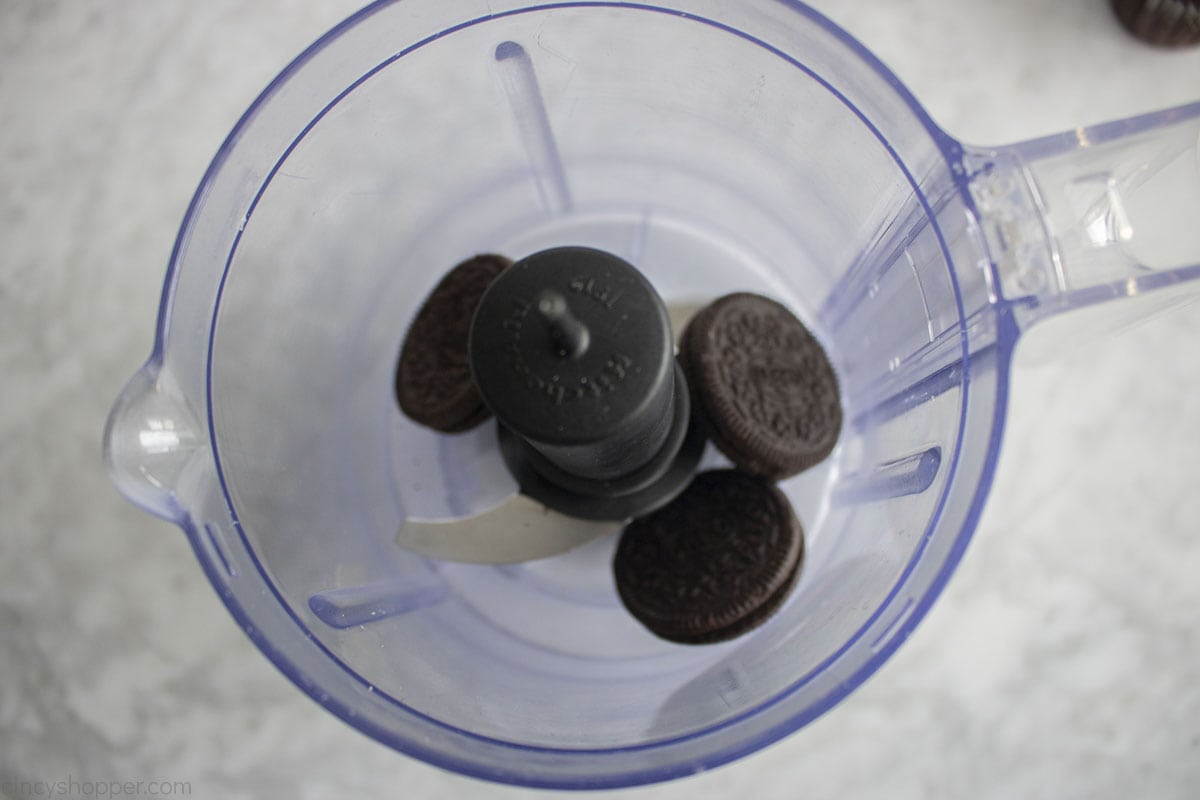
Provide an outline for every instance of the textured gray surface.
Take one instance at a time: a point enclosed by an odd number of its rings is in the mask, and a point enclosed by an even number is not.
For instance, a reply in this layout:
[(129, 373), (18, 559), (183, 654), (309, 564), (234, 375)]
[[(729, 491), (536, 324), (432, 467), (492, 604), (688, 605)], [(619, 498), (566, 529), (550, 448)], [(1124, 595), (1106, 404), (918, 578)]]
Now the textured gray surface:
[[(265, 83), (304, 46), (359, 5), (354, 0), (233, 2), (5, 0), (0, 6), (0, 584), (0, 787), (21, 780), (189, 780), (195, 797), (517, 797), (527, 793), (449, 775), (386, 750), (322, 711), (275, 671), (227, 616), (178, 531), (125, 505), (108, 483), (99, 460), (99, 437), (110, 401), (149, 351), (163, 268), (190, 194), (224, 134)], [(1077, 343), (1066, 357), (1039, 367), (1018, 359), (1008, 433), (996, 485), (972, 547), (940, 603), (891, 663), (832, 714), (766, 751), (707, 775), (622, 795), (701, 798), (742, 794), (763, 797), (1185, 798), (1200, 794), (1199, 582), (1200, 460), (1200, 308), (1192, 304), (1105, 341)], [(1200, 98), (1200, 49), (1172, 54), (1143, 48), (1123, 36), (1098, 0), (947, 2), (816, 2), (890, 64), (948, 130), (973, 143), (1008, 142)]]

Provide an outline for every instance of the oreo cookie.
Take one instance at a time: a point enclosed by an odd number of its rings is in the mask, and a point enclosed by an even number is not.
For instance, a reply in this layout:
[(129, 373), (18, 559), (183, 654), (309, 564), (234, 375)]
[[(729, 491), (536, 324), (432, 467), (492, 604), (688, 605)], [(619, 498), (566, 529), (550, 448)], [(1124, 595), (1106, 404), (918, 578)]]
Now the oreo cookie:
[(484, 294), (498, 275), (513, 263), (501, 255), (487, 254), (476, 256), (454, 267), (438, 284), (419, 308), (403, 342), (394, 380), (396, 398), (403, 413), (416, 422), (444, 433), (456, 433), (468, 430), (489, 418), (490, 414), (471, 376), (468, 344), (471, 322)]
[(1182, 47), (1200, 43), (1200, 0), (1111, 0), (1111, 6), (1122, 26), (1138, 39), (1154, 45), (1168, 47)]
[(664, 507), (629, 524), (622, 533), (612, 565), (618, 594), (628, 611), (656, 636), (681, 644), (708, 644), (735, 638), (761, 625), (783, 604), (799, 576), (804, 551), (802, 528), (786, 496), (769, 482), (737, 470), (717, 470), (699, 474), (684, 492)]
[(693, 392), (696, 408), (706, 422), (710, 439), (734, 464), (749, 473), (774, 480), (787, 478), (819, 463), (831, 453), (839, 437), (843, 418), (837, 377), (821, 345), (791, 312), (774, 300), (752, 293), (735, 293), (721, 297), (701, 310), (690, 322), (681, 339), (679, 358)]

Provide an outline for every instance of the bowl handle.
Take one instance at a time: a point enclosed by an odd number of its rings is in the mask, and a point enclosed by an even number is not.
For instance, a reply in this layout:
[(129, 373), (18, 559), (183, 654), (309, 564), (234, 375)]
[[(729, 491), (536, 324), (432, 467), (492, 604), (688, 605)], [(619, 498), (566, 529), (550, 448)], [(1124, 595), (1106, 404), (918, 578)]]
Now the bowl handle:
[(991, 288), (994, 300), (1008, 304), (1021, 328), (1059, 313), (1111, 300), (1141, 298), (1141, 303), (1123, 303), (1106, 310), (1109, 330), (1126, 322), (1147, 318), (1170, 306), (1200, 296), (1200, 142), (1200, 104), (1196, 103), (999, 148), (965, 148), (962, 164), (992, 263)]

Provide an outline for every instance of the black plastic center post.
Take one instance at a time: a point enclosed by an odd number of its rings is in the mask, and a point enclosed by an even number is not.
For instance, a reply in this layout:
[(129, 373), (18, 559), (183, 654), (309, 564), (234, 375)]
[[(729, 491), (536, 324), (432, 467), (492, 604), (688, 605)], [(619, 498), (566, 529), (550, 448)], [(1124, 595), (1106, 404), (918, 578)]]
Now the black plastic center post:
[(541, 251), (511, 265), (487, 290), (475, 315), (470, 332), (470, 362), (474, 378), (484, 400), (500, 421), (500, 440), (505, 459), (525, 494), (561, 511), (581, 517), (619, 520), (643, 514), (668, 502), (688, 484), (703, 449), (703, 437), (690, 422), (690, 403), (686, 380), (675, 361), (672, 332), (665, 307), (652, 286), (637, 269), (614, 255), (593, 248), (567, 247)]

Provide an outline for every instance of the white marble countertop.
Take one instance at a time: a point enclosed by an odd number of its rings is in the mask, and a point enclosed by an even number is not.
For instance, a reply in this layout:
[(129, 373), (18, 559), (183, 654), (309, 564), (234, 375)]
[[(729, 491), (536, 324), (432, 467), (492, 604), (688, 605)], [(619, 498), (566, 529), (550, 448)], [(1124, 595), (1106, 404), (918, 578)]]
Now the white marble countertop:
[[(0, 5), (0, 591), (0, 796), (22, 797), (18, 781), (178, 780), (200, 798), (510, 798), (529, 793), (446, 774), (377, 745), (320, 709), (272, 668), (227, 615), (179, 532), (124, 503), (108, 483), (98, 455), (106, 409), (149, 350), (163, 269), (188, 199), (222, 137), (265, 83), (312, 39), (357, 8), (357, 0), (113, 0), (103, 3), (9, 0)], [(996, 484), (973, 545), (938, 605), (890, 663), (838, 709), (766, 751), (690, 780), (613, 794), (625, 797), (888, 798), (1191, 798), (1200, 795), (1200, 490), (1200, 307), (1193, 303), (1112, 338), (1081, 344), (1050, 364), (1016, 363), (1008, 432)], [(1101, 1), (814, 0), (892, 67), (947, 129), (970, 143), (1003, 143), (1200, 99), (1200, 49), (1167, 53), (1137, 45), (1115, 25)]]

